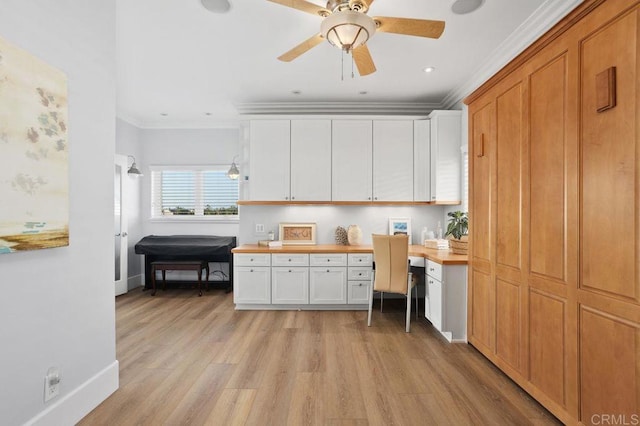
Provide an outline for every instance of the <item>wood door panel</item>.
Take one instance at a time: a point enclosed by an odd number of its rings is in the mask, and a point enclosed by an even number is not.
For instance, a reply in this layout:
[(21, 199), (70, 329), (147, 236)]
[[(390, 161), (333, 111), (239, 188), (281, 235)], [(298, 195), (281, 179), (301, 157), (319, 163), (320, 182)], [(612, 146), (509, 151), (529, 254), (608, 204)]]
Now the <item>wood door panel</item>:
[(473, 270), (472, 277), (472, 287), (470, 288), (471, 306), (471, 310), (470, 314), (471, 320), (471, 327), (470, 334), (479, 342), (488, 348), (493, 351), (494, 346), (492, 336), (494, 329), (494, 291), (492, 291), (491, 277)]
[(530, 381), (556, 403), (565, 406), (565, 328), (565, 301), (552, 296), (535, 291), (530, 291), (529, 298), (530, 302), (529, 307)]
[(520, 356), (521, 338), (520, 334), (522, 318), (520, 304), (520, 287), (516, 284), (497, 279), (496, 284), (496, 354), (519, 372), (521, 368), (520, 361)]
[(491, 172), (492, 162), (491, 154), (492, 134), (492, 121), (495, 110), (494, 104), (490, 103), (473, 113), (471, 126), (472, 132), (471, 148), (472, 176), (473, 181), (470, 214), (473, 218), (474, 227), (470, 227), (472, 246), (472, 256), (476, 259), (492, 260), (492, 240), (491, 236), (492, 214), (491, 204), (492, 200)]
[(607, 314), (596, 311), (582, 305), (580, 311), (580, 348), (581, 418), (584, 424), (598, 424), (601, 419), (597, 416), (607, 414), (624, 417), (629, 421), (640, 412), (638, 388), (639, 362), (639, 345), (640, 331), (639, 326)]
[(496, 185), (496, 263), (512, 267), (521, 270), (521, 259), (522, 203), (521, 182), (523, 159), (523, 134), (522, 129), (523, 117), (522, 113), (523, 103), (523, 85), (519, 83), (497, 97), (496, 104), (496, 112), (498, 119), (496, 125), (496, 148), (497, 152), (496, 165), (497, 170)]
[(565, 227), (565, 160), (567, 100), (567, 59), (564, 54), (534, 71), (530, 77), (530, 270), (534, 273), (565, 281), (566, 248)]
[[(640, 259), (637, 246), (638, 226), (637, 212), (640, 186), (638, 168), (639, 157), (636, 118), (638, 113), (637, 54), (638, 12), (634, 11), (614, 21), (581, 43), (582, 70), (581, 74), (582, 114), (582, 206), (581, 249), (582, 253), (581, 270), (581, 288), (596, 289), (624, 298), (640, 301), (640, 282), (638, 278)], [(603, 112), (597, 112), (596, 75), (615, 66), (616, 106)]]

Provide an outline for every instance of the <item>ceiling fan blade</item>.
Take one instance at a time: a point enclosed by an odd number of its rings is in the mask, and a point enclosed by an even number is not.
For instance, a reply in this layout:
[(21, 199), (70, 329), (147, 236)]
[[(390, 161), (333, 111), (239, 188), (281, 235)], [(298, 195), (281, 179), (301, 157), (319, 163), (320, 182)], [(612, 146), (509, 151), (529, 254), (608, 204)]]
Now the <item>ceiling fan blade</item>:
[(357, 67), (360, 76), (365, 76), (373, 73), (377, 70), (371, 56), (369, 50), (366, 45), (362, 45), (353, 50), (352, 55)]
[(268, 0), (268, 1), (309, 13), (318, 16), (327, 16), (332, 13), (328, 10), (315, 4), (308, 2), (304, 0)]
[(324, 38), (319, 34), (317, 34), (306, 40), (287, 52), (280, 56), (278, 59), (285, 62), (289, 62), (295, 59), (312, 48), (323, 42)]
[(383, 32), (431, 38), (438, 39), (442, 34), (445, 27), (445, 22), (436, 20), (427, 20), (406, 18), (386, 17), (374, 17), (373, 19), (379, 24), (377, 30)]

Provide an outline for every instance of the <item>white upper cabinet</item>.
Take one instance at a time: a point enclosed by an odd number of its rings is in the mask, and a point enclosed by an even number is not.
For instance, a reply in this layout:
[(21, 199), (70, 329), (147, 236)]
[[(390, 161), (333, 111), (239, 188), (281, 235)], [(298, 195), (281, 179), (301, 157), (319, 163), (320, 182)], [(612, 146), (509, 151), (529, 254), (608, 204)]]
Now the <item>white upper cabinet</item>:
[(331, 120), (291, 120), (291, 201), (331, 201), (331, 127)]
[(426, 202), (431, 201), (431, 175), (430, 152), (430, 120), (414, 120), (414, 166), (413, 170), (414, 174), (414, 190), (413, 201), (420, 202)]
[(373, 125), (372, 120), (333, 120), (332, 125), (332, 201), (361, 201), (366, 202), (372, 200), (372, 139)]
[(431, 153), (430, 157), (431, 167), (431, 201), (446, 202), (459, 202), (461, 198), (461, 111), (446, 110), (448, 111), (433, 111), (430, 115)]
[(251, 200), (270, 201), (288, 201), (290, 197), (290, 139), (291, 133), (290, 120), (252, 120), (250, 124), (250, 162), (249, 191)]
[(414, 120), (373, 120), (373, 201), (413, 201), (413, 193), (414, 124)]

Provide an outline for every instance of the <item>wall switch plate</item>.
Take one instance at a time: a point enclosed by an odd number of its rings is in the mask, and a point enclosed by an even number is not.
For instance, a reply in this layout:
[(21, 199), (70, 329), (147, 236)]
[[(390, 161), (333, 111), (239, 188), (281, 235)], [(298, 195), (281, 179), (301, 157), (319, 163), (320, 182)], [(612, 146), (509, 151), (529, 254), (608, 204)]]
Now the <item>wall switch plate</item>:
[(264, 224), (256, 224), (255, 227), (255, 233), (264, 233), (265, 231)]
[(58, 396), (60, 391), (60, 381), (61, 381), (59, 369), (55, 367), (49, 368), (45, 377), (44, 400), (46, 402)]

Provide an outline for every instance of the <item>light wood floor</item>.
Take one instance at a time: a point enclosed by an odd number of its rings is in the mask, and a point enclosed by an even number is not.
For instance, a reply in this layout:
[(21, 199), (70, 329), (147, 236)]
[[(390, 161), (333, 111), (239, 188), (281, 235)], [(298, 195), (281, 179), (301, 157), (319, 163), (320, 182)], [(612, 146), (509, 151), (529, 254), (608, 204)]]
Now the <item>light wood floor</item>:
[(385, 312), (374, 311), (372, 328), (366, 327), (366, 312), (296, 311), (234, 311), (233, 296), (214, 289), (199, 298), (195, 290), (176, 289), (158, 292), (156, 296), (137, 290), (116, 299), (117, 357), (120, 363), (120, 388), (82, 421), (80, 425), (287, 425), (465, 425), (528, 425), (559, 424), (557, 420), (468, 344), (449, 344), (423, 319), (416, 321), (414, 314), (411, 334), (404, 333), (404, 305), (385, 301)]

